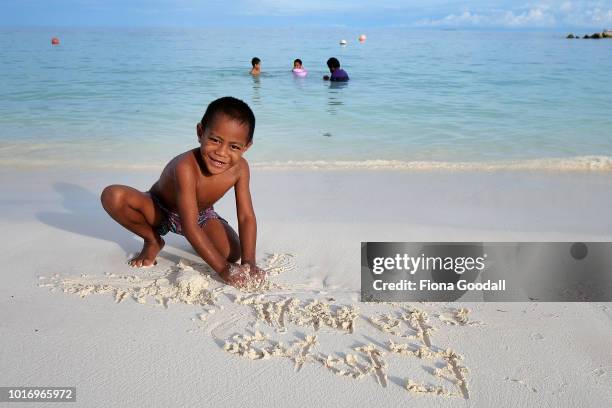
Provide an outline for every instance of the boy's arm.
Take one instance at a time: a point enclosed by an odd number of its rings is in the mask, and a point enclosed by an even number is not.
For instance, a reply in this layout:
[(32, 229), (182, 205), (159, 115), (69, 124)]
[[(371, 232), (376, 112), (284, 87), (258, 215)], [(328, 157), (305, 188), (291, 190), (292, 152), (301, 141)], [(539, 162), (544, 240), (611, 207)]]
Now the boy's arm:
[(198, 212), (196, 190), (196, 183), (193, 171), (187, 162), (179, 162), (175, 168), (176, 192), (176, 203), (178, 212), (181, 219), (181, 225), (184, 235), (199, 256), (219, 274), (225, 274), (229, 267), (229, 263), (215, 247), (208, 237), (203, 232), (199, 227), (197, 223)]
[(250, 192), (250, 171), (247, 161), (243, 159), (238, 180), (235, 186), (235, 196), (237, 212), (239, 236), (241, 251), (241, 263), (255, 266), (256, 246), (257, 225)]

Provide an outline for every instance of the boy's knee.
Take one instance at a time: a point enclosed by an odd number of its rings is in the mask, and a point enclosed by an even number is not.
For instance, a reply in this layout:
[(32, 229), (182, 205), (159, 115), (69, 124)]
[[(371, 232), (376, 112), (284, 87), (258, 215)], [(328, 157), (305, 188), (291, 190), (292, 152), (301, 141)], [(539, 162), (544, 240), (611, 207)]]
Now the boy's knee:
[(230, 248), (228, 256), (228, 261), (233, 263), (238, 261), (241, 257), (241, 250), (240, 243), (237, 237), (234, 239), (230, 239)]
[(233, 263), (237, 262), (240, 258), (240, 248), (239, 244), (236, 246), (230, 244), (230, 250), (229, 254), (227, 258), (229, 262)]
[(214, 219), (204, 224), (203, 230), (221, 254), (229, 262), (236, 262), (240, 259), (241, 253), (240, 243), (238, 234), (224, 221), (218, 219)]
[(227, 258), (229, 262), (236, 262), (240, 259), (241, 255), (241, 250), (240, 241), (238, 236), (234, 230), (230, 228), (228, 232), (227, 230), (229, 241), (229, 253)]
[(105, 188), (102, 192), (100, 197), (102, 205), (107, 211), (115, 209), (121, 206), (122, 201), (123, 197), (123, 190), (121, 186), (115, 185), (110, 185)]

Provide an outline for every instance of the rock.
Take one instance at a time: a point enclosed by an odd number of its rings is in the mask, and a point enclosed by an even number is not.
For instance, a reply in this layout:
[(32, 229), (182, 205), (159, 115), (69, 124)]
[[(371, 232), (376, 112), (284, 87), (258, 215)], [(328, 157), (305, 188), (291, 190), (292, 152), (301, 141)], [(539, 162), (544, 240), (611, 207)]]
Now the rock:
[(591, 37), (587, 34), (586, 33), (583, 37), (583, 39), (590, 39)]
[(591, 39), (599, 39), (603, 38), (601, 33), (594, 33), (591, 37)]
[(573, 33), (569, 33), (571, 34), (568, 34), (566, 38), (569, 39), (574, 39), (575, 37)]

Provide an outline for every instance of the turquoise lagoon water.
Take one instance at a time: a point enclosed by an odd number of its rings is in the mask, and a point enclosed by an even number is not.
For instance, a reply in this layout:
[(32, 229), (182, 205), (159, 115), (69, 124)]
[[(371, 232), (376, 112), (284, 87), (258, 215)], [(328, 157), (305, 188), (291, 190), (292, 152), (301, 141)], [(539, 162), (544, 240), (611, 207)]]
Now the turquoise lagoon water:
[[(297, 166), (315, 163), (348, 166), (370, 163), (475, 163), (540, 162), (553, 159), (566, 164), (579, 160), (609, 164), (612, 151), (612, 40), (566, 40), (563, 33), (420, 31), (400, 29), (374, 29), (367, 32), (368, 40), (363, 44), (357, 43), (358, 29), (281, 29), (275, 30), (175, 29), (0, 29), (0, 165), (160, 166), (175, 154), (196, 146), (195, 126), (209, 101), (228, 94), (249, 102), (257, 117), (254, 147), (247, 154), (252, 163)], [(345, 85), (330, 84), (320, 79), (327, 71), (325, 61), (332, 56), (337, 56), (352, 79)], [(293, 58), (301, 58), (310, 75), (295, 79), (290, 72)], [(248, 76), (252, 56), (260, 56), (264, 73), (259, 79)], [(62, 45), (51, 47), (50, 37), (59, 36)], [(339, 47), (338, 40), (346, 39), (349, 46)]]

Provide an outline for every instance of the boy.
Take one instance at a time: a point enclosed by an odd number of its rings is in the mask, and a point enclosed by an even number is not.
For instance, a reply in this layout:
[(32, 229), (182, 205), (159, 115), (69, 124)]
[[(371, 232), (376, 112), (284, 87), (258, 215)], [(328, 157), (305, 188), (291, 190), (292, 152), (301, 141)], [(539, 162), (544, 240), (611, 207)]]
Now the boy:
[[(199, 256), (227, 282), (235, 286), (245, 285), (250, 278), (260, 281), (266, 276), (255, 264), (256, 236), (256, 220), (252, 204), (249, 186), (250, 173), (248, 163), (242, 156), (251, 147), (255, 125), (254, 113), (245, 102), (231, 97), (224, 97), (210, 103), (201, 121), (195, 126), (200, 146), (177, 156), (166, 165), (159, 178), (147, 192), (141, 192), (129, 186), (112, 185), (105, 188), (101, 195), (102, 205), (111, 217), (126, 228), (144, 239), (144, 245), (139, 255), (128, 262), (132, 267), (149, 267), (156, 264), (155, 258), (164, 246), (164, 240), (160, 237), (170, 231), (184, 235)], [(213, 210), (213, 205), (233, 186), (235, 191), (239, 235)], [(240, 258), (242, 266), (234, 264)]]
[(260, 74), (261, 72), (261, 61), (259, 58), (255, 57), (251, 59), (252, 68), (249, 74), (256, 76)]
[(349, 80), (349, 76), (344, 70), (340, 68), (340, 64), (339, 60), (334, 57), (328, 58), (327, 65), (331, 74), (331, 76), (326, 75), (322, 78), (325, 80), (344, 82)]

